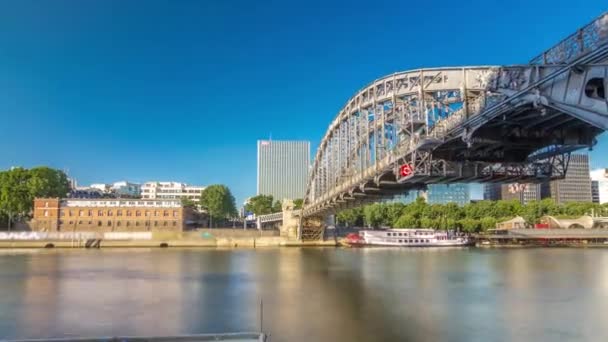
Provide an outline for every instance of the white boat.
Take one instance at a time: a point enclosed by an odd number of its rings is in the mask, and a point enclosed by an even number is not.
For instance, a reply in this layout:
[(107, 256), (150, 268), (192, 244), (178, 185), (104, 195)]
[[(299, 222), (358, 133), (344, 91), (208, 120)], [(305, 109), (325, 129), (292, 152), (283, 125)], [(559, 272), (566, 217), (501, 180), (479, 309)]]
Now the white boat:
[(378, 246), (413, 247), (432, 247), (455, 246), (466, 246), (474, 243), (469, 237), (454, 233), (450, 233), (445, 231), (440, 231), (432, 229), (387, 229), (385, 230), (362, 230), (357, 234), (348, 234), (345, 240), (347, 244), (355, 246), (373, 245)]

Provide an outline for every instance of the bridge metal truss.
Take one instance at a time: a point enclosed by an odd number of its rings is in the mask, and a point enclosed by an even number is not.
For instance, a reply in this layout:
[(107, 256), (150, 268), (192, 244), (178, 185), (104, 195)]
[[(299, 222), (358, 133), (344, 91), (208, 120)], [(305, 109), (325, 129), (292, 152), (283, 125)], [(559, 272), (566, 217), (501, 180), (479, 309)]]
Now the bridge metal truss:
[[(605, 92), (608, 82), (608, 15), (604, 14), (526, 65), (510, 66), (484, 66), (422, 69), (397, 73), (376, 80), (355, 94), (340, 111), (330, 126), (317, 151), (307, 188), (303, 217), (317, 216), (424, 187), (428, 184), (463, 182), (537, 182), (565, 177), (571, 151), (595, 145), (596, 136), (608, 128), (608, 105)], [(410, 164), (415, 172), (404, 177), (400, 173), (400, 166)]]

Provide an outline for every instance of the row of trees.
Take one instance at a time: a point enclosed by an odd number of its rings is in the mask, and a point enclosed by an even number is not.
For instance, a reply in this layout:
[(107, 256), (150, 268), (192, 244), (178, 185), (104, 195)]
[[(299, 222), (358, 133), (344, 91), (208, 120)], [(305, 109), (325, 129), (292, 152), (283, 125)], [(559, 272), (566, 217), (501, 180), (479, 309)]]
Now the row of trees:
[(538, 223), (540, 218), (545, 215), (551, 215), (559, 218), (574, 217), (592, 213), (604, 215), (608, 214), (608, 205), (602, 205), (586, 202), (575, 202), (563, 204), (557, 204), (551, 199), (536, 201), (523, 205), (517, 200), (499, 201), (478, 201), (461, 207), (453, 203), (443, 204), (427, 204), (423, 198), (419, 198), (410, 204), (394, 203), (380, 203), (368, 205), (360, 208), (350, 209), (339, 212), (336, 217), (338, 224), (347, 226), (392, 227), (416, 227), (442, 229), (451, 229), (458, 228), (465, 231), (479, 231), (494, 228), (498, 222), (510, 219), (516, 216), (522, 216), (530, 224)]
[(31, 169), (19, 168), (14, 168), (4, 171), (0, 171), (0, 212), (2, 223), (6, 223), (9, 230), (14, 222), (19, 219), (28, 216), (32, 209), (34, 197), (65, 197), (69, 191), (69, 182), (67, 177), (63, 171), (58, 170), (46, 167), (36, 167)]
[[(274, 201), (273, 195), (258, 195), (249, 199), (247, 204), (245, 206), (245, 210), (253, 213), (256, 215), (262, 215), (274, 213), (282, 211), (282, 203), (278, 200)], [(294, 209), (301, 209), (303, 203), (303, 199), (294, 199)]]

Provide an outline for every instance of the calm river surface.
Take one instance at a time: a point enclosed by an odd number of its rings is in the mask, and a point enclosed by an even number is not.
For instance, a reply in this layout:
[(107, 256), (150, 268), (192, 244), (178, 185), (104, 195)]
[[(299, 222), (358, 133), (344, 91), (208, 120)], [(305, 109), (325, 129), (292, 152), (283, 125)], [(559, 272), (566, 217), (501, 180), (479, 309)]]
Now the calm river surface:
[(504, 249), (498, 250), (462, 249), (283, 249), (234, 250), (195, 249), (38, 251), (0, 251), (0, 338), (27, 338), (124, 335), (157, 335), (254, 330), (259, 330), (259, 300), (264, 300), (264, 330), (271, 335), (271, 341), (519, 341), (608, 340), (608, 249)]

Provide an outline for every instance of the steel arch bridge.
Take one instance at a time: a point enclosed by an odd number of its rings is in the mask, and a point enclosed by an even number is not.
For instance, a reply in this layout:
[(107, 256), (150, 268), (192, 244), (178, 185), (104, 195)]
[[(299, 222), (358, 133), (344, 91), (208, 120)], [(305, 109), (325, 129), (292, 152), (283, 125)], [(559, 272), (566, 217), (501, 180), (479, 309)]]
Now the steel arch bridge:
[(565, 177), (570, 151), (593, 146), (598, 135), (608, 128), (608, 103), (606, 99), (608, 80), (608, 14), (607, 12), (525, 65), (433, 68), (400, 72), (377, 79), (352, 96), (331, 123), (318, 148), (308, 181), (299, 234), (300, 239), (319, 239), (323, 232), (320, 217), (349, 208), (435, 183), (474, 182), (537, 182)]

